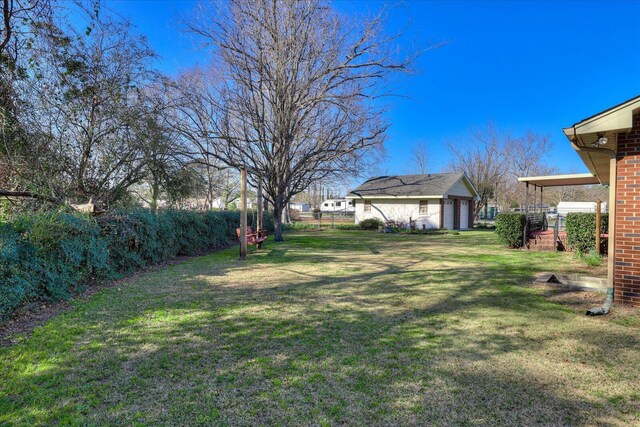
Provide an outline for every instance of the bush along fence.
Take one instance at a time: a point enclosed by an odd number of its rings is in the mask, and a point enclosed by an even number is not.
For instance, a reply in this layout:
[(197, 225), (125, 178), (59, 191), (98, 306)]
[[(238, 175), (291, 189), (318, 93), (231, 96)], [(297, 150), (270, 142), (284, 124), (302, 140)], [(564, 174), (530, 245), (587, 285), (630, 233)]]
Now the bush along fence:
[[(566, 224), (567, 242), (569, 250), (574, 250), (585, 253), (595, 249), (596, 217), (596, 213), (569, 213), (566, 218)], [(496, 233), (505, 245), (512, 248), (520, 248), (527, 244), (525, 240), (525, 228), (527, 225), (527, 215), (523, 213), (501, 213), (496, 216), (495, 224)], [(529, 227), (526, 231), (527, 234), (532, 231), (538, 230), (546, 228), (545, 222), (536, 216), (529, 215)], [(605, 233), (608, 228), (608, 214), (601, 214), (601, 231)], [(605, 238), (601, 238), (601, 249), (606, 250)]]
[[(566, 221), (567, 243), (571, 249), (585, 253), (595, 249), (596, 237), (596, 213), (569, 213), (566, 217)], [(606, 233), (608, 229), (608, 214), (601, 214), (601, 232)], [(606, 251), (605, 239), (601, 238), (600, 244), (601, 250)]]
[[(195, 255), (226, 247), (237, 240), (236, 231), (240, 221), (240, 213), (236, 211), (215, 211), (201, 212), (166, 210), (154, 213), (144, 209), (130, 212), (113, 212), (94, 218), (82, 215), (56, 212), (18, 216), (8, 222), (0, 223), (0, 320), (4, 319), (21, 304), (39, 298), (52, 301), (70, 297), (73, 291), (81, 290), (84, 283), (92, 279), (116, 279), (142, 268), (169, 260), (174, 257)], [(263, 222), (265, 228), (273, 230), (273, 219), (270, 213), (265, 212)], [(256, 214), (249, 211), (248, 224), (254, 226)]]
[(527, 242), (524, 242), (524, 233), (526, 222), (526, 215), (522, 213), (501, 213), (496, 216), (495, 223), (495, 231), (505, 245), (511, 248), (520, 248)]

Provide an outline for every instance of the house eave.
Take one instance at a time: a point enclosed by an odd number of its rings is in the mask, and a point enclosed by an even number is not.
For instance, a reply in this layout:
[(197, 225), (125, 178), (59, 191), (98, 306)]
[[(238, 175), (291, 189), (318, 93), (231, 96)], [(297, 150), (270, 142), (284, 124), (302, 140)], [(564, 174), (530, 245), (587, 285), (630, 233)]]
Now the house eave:
[[(579, 156), (590, 172), (598, 178), (602, 184), (609, 184), (610, 178), (609, 174), (611, 153), (617, 152), (617, 134), (631, 131), (633, 124), (633, 114), (640, 109), (640, 95), (595, 115), (578, 122), (571, 126), (563, 129), (564, 134), (569, 140)], [(604, 145), (600, 146), (596, 143), (601, 137), (606, 137), (609, 141)]]

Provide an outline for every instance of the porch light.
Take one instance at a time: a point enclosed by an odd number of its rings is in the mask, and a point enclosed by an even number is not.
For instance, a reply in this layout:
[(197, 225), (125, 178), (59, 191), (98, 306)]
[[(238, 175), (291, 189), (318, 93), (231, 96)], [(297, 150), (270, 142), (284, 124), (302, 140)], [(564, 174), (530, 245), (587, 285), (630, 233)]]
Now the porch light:
[(596, 147), (598, 147), (604, 145), (608, 143), (608, 138), (603, 136), (599, 136), (597, 140), (593, 145)]

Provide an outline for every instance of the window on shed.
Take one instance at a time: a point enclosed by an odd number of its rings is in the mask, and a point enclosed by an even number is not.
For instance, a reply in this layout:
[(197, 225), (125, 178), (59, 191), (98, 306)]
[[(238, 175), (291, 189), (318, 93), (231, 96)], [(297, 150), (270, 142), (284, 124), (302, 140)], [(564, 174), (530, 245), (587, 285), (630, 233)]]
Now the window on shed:
[(341, 202), (336, 202), (335, 205), (336, 206), (338, 207), (341, 206)]
[(364, 212), (371, 212), (371, 201), (369, 200), (365, 200), (364, 203)]
[(419, 214), (422, 215), (426, 215), (428, 212), (428, 201), (426, 200), (420, 200), (419, 203)]

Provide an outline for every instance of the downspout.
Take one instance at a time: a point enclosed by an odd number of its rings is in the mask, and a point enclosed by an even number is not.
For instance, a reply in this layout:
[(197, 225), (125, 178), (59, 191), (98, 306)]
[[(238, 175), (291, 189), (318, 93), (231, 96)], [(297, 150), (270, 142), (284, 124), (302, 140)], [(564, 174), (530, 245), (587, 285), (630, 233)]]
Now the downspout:
[[(608, 154), (610, 163), (609, 196), (608, 239), (608, 275), (607, 280), (608, 286), (606, 299), (602, 306), (588, 310), (586, 314), (592, 316), (608, 314), (614, 301), (614, 279), (615, 257), (615, 228), (616, 206), (617, 168), (617, 156), (614, 150), (604, 148), (588, 147), (580, 147), (575, 144), (573, 138), (570, 141), (573, 148), (579, 151), (590, 152), (600, 154)], [(575, 140), (579, 140), (574, 125), (573, 130)]]

